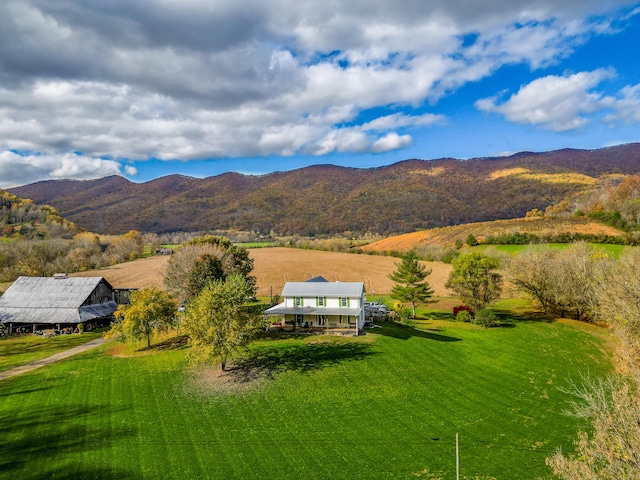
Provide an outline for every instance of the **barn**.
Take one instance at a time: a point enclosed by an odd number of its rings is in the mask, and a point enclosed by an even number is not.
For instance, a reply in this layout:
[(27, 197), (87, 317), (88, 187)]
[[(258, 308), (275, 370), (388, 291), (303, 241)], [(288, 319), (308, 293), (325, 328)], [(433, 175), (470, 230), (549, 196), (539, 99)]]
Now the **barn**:
[(72, 278), (64, 274), (57, 274), (52, 277), (19, 277), (0, 298), (0, 320), (11, 333), (19, 328), (28, 331), (35, 332), (41, 329), (56, 329), (75, 328), (79, 323), (89, 328), (109, 323), (118, 306), (115, 300), (117, 293), (103, 277), (82, 277)]

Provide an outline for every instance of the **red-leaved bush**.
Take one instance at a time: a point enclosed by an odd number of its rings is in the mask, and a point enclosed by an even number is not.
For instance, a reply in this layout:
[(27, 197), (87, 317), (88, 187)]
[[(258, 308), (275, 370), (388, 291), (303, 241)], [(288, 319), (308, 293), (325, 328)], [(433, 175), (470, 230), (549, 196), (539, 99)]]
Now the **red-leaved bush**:
[(453, 307), (453, 314), (455, 318), (460, 311), (465, 311), (470, 312), (468, 313), (472, 315), (474, 314), (473, 310), (470, 306), (464, 304)]

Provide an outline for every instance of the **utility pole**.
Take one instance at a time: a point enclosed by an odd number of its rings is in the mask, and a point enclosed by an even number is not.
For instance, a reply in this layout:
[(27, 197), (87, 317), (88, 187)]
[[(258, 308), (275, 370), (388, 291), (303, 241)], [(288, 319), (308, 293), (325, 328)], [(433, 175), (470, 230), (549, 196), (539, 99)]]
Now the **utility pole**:
[(459, 455), (459, 436), (457, 432), (456, 435), (456, 480), (460, 480), (460, 474)]

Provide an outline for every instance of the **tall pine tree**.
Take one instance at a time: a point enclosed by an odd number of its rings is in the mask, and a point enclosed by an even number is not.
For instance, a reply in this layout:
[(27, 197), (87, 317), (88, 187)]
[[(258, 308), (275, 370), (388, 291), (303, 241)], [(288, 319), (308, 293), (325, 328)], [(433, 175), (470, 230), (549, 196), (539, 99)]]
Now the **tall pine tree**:
[(427, 270), (425, 266), (420, 264), (416, 256), (412, 251), (403, 256), (402, 262), (396, 264), (397, 270), (387, 276), (397, 284), (392, 287), (392, 298), (396, 299), (403, 302), (410, 302), (412, 305), (412, 316), (416, 317), (416, 303), (428, 303), (433, 295), (434, 291), (426, 280), (426, 277), (431, 274), (431, 270)]

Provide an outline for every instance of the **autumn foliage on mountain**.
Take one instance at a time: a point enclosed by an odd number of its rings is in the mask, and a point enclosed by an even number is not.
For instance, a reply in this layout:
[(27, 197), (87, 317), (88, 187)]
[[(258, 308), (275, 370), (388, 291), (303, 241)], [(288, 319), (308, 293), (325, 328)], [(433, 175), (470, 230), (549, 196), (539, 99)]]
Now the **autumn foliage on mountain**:
[(63, 218), (54, 208), (47, 205), (37, 205), (33, 201), (24, 199), (0, 190), (0, 237), (39, 238), (51, 238), (64, 237), (68, 238), (81, 231), (77, 226)]
[(381, 168), (360, 169), (321, 165), (260, 176), (250, 176), (231, 173), (200, 179), (174, 175), (139, 184), (116, 176), (90, 181), (46, 181), (11, 189), (12, 193), (36, 202), (54, 205), (63, 216), (91, 231), (116, 234), (134, 229), (147, 232), (226, 230), (232, 229), (286, 235), (306, 235), (373, 232), (386, 235), (456, 224), (522, 217), (533, 209), (541, 210), (598, 188), (607, 178), (640, 173), (640, 143), (597, 150), (562, 150), (544, 153), (520, 153), (509, 157), (472, 159), (408, 160)]

